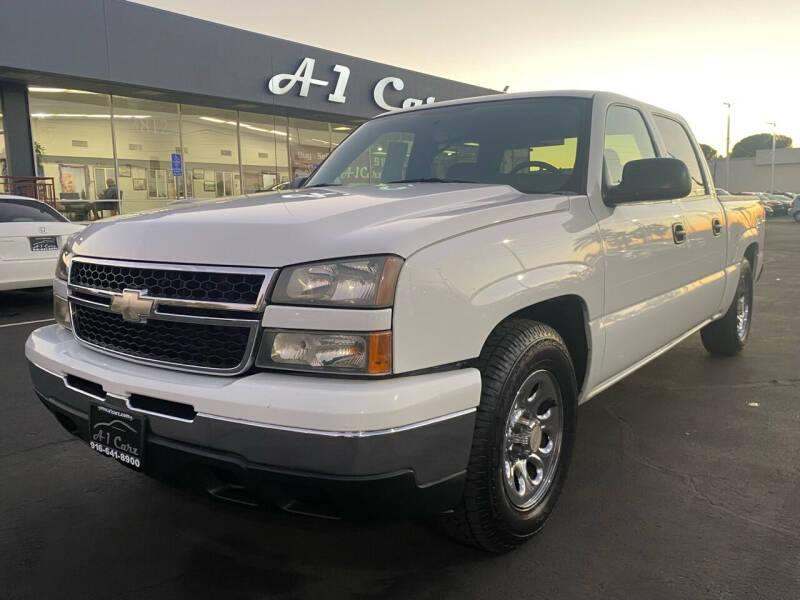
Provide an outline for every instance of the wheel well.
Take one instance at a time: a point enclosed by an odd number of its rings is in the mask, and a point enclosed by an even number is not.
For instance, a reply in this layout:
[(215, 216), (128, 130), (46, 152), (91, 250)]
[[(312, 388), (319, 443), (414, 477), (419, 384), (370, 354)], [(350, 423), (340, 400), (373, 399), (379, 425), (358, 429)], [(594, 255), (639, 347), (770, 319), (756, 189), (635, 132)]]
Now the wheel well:
[(564, 341), (570, 354), (574, 367), (579, 391), (583, 388), (588, 366), (589, 350), (587, 328), (587, 312), (585, 304), (579, 296), (571, 295), (566, 295), (541, 302), (522, 309), (506, 317), (503, 322), (516, 318), (523, 318), (538, 321), (550, 326), (560, 334)]
[(754, 274), (756, 273), (756, 262), (758, 250), (758, 243), (753, 243), (748, 246), (744, 253), (744, 257), (747, 258), (753, 270)]

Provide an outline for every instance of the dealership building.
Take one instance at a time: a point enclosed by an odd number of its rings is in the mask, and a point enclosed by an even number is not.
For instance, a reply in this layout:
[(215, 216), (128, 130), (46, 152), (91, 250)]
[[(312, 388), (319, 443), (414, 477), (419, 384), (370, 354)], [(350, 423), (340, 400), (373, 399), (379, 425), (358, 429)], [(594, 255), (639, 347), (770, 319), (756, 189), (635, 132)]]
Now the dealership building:
[[(120, 0), (18, 0), (4, 4), (0, 58), (0, 191), (17, 192), (32, 180), (61, 208), (82, 219), (100, 215), (83, 209), (89, 204), (111, 199), (103, 208), (118, 208), (125, 213), (162, 206), (179, 198), (211, 198), (257, 192), (308, 173), (361, 122), (381, 112), (424, 103), (495, 93), (490, 90), (268, 36), (261, 35)], [(378, 151), (368, 161), (381, 161)]]
[(731, 158), (719, 158), (709, 162), (715, 185), (733, 192), (761, 192), (770, 190), (800, 193), (800, 148), (778, 148), (774, 153), (768, 149), (757, 150), (755, 156), (751, 157)]

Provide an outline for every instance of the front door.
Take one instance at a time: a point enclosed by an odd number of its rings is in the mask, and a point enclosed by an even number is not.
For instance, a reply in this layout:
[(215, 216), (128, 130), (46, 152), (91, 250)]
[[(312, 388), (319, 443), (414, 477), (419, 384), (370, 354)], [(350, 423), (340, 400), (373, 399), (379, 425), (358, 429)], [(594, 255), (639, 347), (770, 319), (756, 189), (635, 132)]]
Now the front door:
[[(688, 328), (687, 319), (674, 315), (674, 300), (689, 281), (684, 265), (688, 258), (688, 249), (685, 241), (686, 225), (679, 200), (633, 202), (610, 206), (594, 200), (592, 204), (604, 243), (606, 258), (606, 273), (604, 315), (601, 322), (605, 335), (605, 349), (600, 381), (605, 381), (624, 371), (677, 337)], [(622, 105), (611, 105), (607, 111), (604, 141), (605, 187), (620, 183), (624, 165), (631, 160), (656, 157), (657, 153), (653, 138), (643, 116), (637, 109)]]

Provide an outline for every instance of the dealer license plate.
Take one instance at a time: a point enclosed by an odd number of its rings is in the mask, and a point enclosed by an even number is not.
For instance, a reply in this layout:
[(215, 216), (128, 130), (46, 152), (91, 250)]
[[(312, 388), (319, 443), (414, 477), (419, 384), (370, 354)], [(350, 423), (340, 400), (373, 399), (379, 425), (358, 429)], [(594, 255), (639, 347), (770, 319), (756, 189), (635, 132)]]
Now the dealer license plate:
[(112, 407), (93, 404), (90, 409), (90, 448), (104, 455), (111, 457), (137, 470), (141, 470), (143, 465), (143, 457), (145, 422), (143, 418)]
[(29, 238), (31, 252), (49, 252), (58, 250), (58, 241), (56, 236), (45, 236), (43, 237), (33, 237)]

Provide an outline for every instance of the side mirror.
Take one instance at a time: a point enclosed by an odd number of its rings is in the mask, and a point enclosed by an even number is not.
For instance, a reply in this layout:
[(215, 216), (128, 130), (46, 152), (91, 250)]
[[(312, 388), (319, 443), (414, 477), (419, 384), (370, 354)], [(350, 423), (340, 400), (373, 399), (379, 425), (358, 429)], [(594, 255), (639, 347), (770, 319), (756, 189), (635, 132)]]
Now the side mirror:
[(686, 165), (682, 160), (671, 158), (649, 158), (631, 161), (625, 164), (620, 183), (605, 190), (604, 197), (605, 202), (610, 205), (629, 202), (660, 200), (667, 200), (685, 197), (690, 193), (692, 187), (690, 175)]
[(308, 177), (297, 177), (291, 181), (287, 187), (287, 189), (295, 189), (299, 188), (307, 181)]

